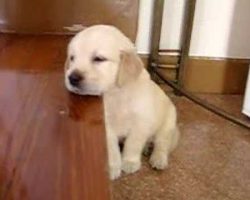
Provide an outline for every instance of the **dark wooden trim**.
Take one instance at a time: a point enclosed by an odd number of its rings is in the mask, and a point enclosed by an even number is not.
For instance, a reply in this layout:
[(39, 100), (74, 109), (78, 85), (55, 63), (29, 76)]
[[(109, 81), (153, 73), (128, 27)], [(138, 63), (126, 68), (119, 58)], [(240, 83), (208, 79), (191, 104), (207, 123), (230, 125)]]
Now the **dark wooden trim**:
[(164, 4), (164, 0), (158, 0), (154, 2), (153, 17), (153, 21), (151, 30), (152, 30), (150, 41), (151, 41), (150, 48), (150, 54), (148, 66), (148, 70), (152, 73), (153, 72), (153, 68), (157, 66), (158, 62), (159, 52), (159, 45), (160, 41), (162, 24), (163, 10)]
[[(163, 55), (159, 54), (158, 57), (158, 64), (161, 65), (173, 65), (169, 68), (177, 68), (178, 60), (179, 60), (179, 56), (173, 55)], [(145, 66), (148, 66), (149, 62), (149, 55), (147, 54), (139, 54), (139, 55), (143, 61)], [(165, 68), (167, 68), (166, 66)]]
[(185, 70), (185, 66), (189, 56), (189, 52), (191, 40), (193, 26), (195, 10), (196, 0), (188, 0), (186, 3), (185, 13), (184, 24), (182, 32), (182, 36), (180, 61), (177, 77), (179, 87), (183, 87), (184, 82)]
[[(186, 89), (193, 92), (200, 93), (238, 94), (242, 94), (244, 91), (247, 76), (247, 72), (250, 64), (250, 59), (233, 58), (209, 57), (200, 57), (190, 56), (186, 62), (186, 67), (183, 85)], [(158, 60), (159, 68), (161, 68), (161, 72), (172, 80), (175, 80), (175, 76), (177, 72), (179, 56), (165, 55), (159, 55)], [(148, 61), (149, 55), (145, 54), (140, 55), (146, 67), (148, 65)]]
[(179, 53), (182, 51), (178, 49), (159, 49), (159, 51), (157, 52), (162, 53)]
[(212, 57), (196, 56), (190, 56), (189, 59), (202, 60), (208, 60), (223, 61), (233, 62), (242, 63), (250, 64), (250, 57), (249, 59), (247, 58), (236, 58), (220, 57)]
[(190, 57), (187, 61), (185, 67), (186, 68), (185, 73), (183, 85), (185, 89), (193, 92), (206, 93), (233, 94), (244, 94), (245, 87), (249, 66), (249, 59), (216, 58), (199, 57)]

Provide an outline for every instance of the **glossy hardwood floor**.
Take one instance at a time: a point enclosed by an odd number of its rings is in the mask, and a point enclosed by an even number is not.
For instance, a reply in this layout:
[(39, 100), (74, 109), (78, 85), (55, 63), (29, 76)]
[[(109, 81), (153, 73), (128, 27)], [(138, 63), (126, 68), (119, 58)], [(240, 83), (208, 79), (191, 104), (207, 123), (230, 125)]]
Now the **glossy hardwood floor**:
[(0, 200), (90, 200), (109, 199), (109, 184), (107, 174), (105, 136), (102, 99), (97, 97), (81, 97), (68, 93), (64, 87), (63, 78), (63, 66), (66, 48), (69, 38), (64, 36), (33, 36), (5, 35), (1, 34), (0, 39)]

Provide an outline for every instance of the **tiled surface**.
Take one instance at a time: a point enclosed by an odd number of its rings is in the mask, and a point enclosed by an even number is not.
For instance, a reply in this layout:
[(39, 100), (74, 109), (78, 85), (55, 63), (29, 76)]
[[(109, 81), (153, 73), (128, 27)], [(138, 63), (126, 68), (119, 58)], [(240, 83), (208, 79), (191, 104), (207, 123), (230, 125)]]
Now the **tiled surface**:
[[(125, 199), (130, 200), (166, 200), (164, 199), (173, 200), (245, 200), (250, 199), (250, 131), (233, 124), (196, 105), (183, 97), (176, 97), (172, 97), (177, 107), (179, 115), (179, 124), (182, 134), (178, 148), (171, 154), (169, 168), (161, 172), (152, 170), (147, 162), (148, 158), (144, 156), (142, 169), (137, 173), (123, 177), (113, 182), (112, 187), (113, 200), (121, 200)], [(232, 111), (239, 110), (240, 103), (234, 103), (230, 100), (231, 106), (223, 102), (227, 102), (228, 98), (219, 98), (219, 103)], [(216, 96), (205, 96), (208, 100), (212, 99)]]

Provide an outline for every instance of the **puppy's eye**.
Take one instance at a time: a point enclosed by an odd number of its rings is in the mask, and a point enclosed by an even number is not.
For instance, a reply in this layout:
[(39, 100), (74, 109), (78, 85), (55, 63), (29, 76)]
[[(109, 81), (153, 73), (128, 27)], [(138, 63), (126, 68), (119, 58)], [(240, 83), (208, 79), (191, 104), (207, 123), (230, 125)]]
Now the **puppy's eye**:
[(98, 63), (103, 62), (107, 60), (105, 57), (99, 56), (94, 56), (92, 60), (94, 62)]
[(74, 61), (75, 58), (72, 54), (70, 57), (70, 61)]

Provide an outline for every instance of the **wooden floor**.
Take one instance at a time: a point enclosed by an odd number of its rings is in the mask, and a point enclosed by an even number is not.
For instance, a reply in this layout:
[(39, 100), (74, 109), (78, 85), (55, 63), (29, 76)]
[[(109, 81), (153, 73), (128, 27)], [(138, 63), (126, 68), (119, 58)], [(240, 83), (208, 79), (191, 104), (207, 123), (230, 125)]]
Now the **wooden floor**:
[(0, 200), (81, 200), (104, 200), (109, 199), (109, 189), (106, 162), (106, 150), (102, 100), (97, 97), (80, 97), (68, 93), (64, 87), (63, 76), (63, 65), (65, 57), (66, 48), (69, 38), (64, 36), (34, 36), (0, 35)]

